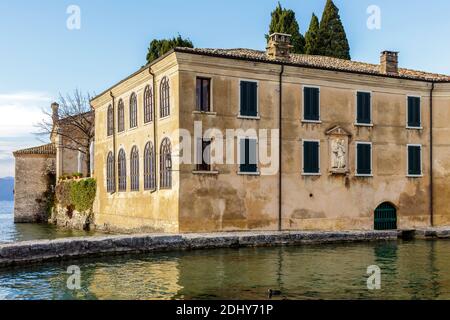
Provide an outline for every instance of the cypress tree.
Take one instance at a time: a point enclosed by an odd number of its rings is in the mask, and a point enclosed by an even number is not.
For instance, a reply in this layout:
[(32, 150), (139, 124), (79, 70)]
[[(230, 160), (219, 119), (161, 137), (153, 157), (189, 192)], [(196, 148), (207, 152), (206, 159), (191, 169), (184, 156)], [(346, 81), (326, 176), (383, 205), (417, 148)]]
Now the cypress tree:
[(350, 60), (351, 59), (350, 52), (350, 48), (344, 28), (339, 15), (339, 9), (334, 4), (332, 0), (327, 0), (320, 24), (318, 39), (318, 53), (321, 55), (333, 57)]
[(315, 55), (319, 54), (317, 45), (318, 45), (319, 22), (319, 21), (317, 17), (313, 12), (308, 32), (305, 35), (305, 53), (311, 55)]
[(284, 9), (279, 2), (278, 5), (275, 9), (271, 14), (271, 22), (269, 28), (269, 35), (266, 35), (266, 40), (268, 40), (270, 34), (277, 32), (280, 33), (291, 34), (292, 53), (304, 53), (305, 40), (299, 29), (299, 25), (296, 19), (294, 11), (289, 9)]

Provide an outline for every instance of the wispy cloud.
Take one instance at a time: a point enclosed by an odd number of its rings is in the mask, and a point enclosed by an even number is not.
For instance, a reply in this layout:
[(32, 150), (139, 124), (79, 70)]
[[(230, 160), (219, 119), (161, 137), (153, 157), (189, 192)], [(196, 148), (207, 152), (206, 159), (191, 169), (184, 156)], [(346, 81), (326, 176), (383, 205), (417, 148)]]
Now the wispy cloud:
[(40, 92), (18, 92), (14, 93), (0, 93), (0, 177), (5, 176), (14, 176), (14, 160), (12, 152), (19, 149), (40, 145), (40, 141), (32, 134), (38, 130), (35, 125), (41, 121), (45, 116), (41, 110), (47, 108), (51, 102), (51, 98), (48, 94)]

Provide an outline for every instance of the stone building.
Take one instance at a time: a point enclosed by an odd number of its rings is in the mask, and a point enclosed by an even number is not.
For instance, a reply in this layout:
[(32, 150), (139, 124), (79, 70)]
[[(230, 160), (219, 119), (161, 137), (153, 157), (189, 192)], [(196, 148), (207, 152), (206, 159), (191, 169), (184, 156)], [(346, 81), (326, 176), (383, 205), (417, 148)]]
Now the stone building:
[[(52, 117), (53, 123), (52, 132), (50, 136), (51, 143), (41, 146), (17, 151), (13, 153), (15, 160), (15, 205), (14, 210), (15, 222), (20, 223), (47, 221), (48, 215), (50, 210), (49, 205), (49, 199), (54, 191), (56, 180), (63, 175), (71, 175), (75, 173), (82, 173), (85, 177), (88, 173), (88, 170), (85, 157), (85, 153), (80, 152), (76, 147), (71, 137), (76, 138), (77, 132), (72, 127), (65, 124), (70, 120), (66, 118), (60, 119), (58, 113), (59, 106), (56, 102), (51, 105), (53, 113)], [(78, 115), (78, 117), (93, 117), (92, 113)]]
[[(450, 76), (399, 68), (397, 52), (381, 52), (380, 64), (371, 64), (318, 56), (290, 54), (290, 35), (275, 34), (270, 37), (267, 52), (248, 49), (203, 49), (177, 48), (123, 80), (93, 99), (91, 103), (95, 111), (95, 175), (98, 187), (94, 211), (97, 226), (104, 229), (153, 230), (168, 232), (187, 232), (245, 230), (292, 230), (397, 229), (450, 225), (450, 207), (447, 202), (450, 194)], [(217, 153), (226, 154), (226, 160), (217, 160)], [(186, 154), (194, 155), (194, 162), (186, 161)], [(228, 138), (221, 145), (221, 135)]]
[(15, 160), (15, 186), (14, 221), (18, 223), (41, 222), (46, 220), (49, 203), (49, 195), (53, 192), (52, 187), (54, 183), (56, 171), (55, 169), (56, 151), (54, 144), (50, 143), (45, 145), (17, 151), (13, 153)]

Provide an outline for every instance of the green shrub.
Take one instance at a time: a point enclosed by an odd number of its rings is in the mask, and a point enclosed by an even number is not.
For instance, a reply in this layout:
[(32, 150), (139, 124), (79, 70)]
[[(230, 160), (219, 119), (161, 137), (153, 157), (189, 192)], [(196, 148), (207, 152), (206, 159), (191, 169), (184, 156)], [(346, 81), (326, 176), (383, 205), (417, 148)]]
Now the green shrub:
[(71, 184), (70, 196), (72, 204), (74, 205), (76, 211), (81, 212), (85, 212), (92, 209), (92, 208), (96, 193), (96, 183), (95, 179), (89, 178), (90, 179), (85, 179), (77, 181), (73, 181)]
[(72, 180), (60, 181), (56, 188), (56, 199), (58, 204), (63, 207), (68, 209), (71, 208), (81, 213), (86, 212), (92, 210), (92, 208), (96, 193), (96, 180), (92, 178), (88, 178), (90, 179), (76, 180), (77, 181)]

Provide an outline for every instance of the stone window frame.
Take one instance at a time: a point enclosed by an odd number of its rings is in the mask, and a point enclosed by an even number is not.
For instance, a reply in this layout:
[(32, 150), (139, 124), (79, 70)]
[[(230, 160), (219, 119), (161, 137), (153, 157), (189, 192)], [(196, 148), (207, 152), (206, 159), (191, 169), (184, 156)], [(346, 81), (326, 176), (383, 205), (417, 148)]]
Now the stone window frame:
[(106, 178), (107, 178), (106, 182), (107, 186), (107, 193), (111, 193), (115, 192), (115, 170), (114, 157), (113, 152), (110, 151), (108, 154), (107, 159)]
[[(355, 176), (358, 177), (362, 177), (362, 178), (366, 177), (370, 178), (374, 176), (373, 169), (373, 144), (372, 142), (362, 141), (356, 141), (355, 144)], [(370, 145), (371, 149), (370, 147), (370, 174), (359, 174), (358, 171), (358, 145)]]
[(139, 191), (140, 185), (139, 180), (140, 176), (139, 171), (139, 151), (137, 147), (138, 146), (133, 146), (131, 150), (130, 157), (130, 185), (131, 191)]
[(165, 118), (170, 116), (170, 84), (168, 76), (164, 76), (160, 82), (160, 119)]
[(118, 156), (118, 176), (119, 192), (126, 192), (127, 190), (127, 179), (126, 162), (127, 164), (125, 151), (122, 147), (119, 151)]
[(130, 129), (139, 127), (138, 126), (138, 101), (137, 96), (135, 92), (134, 92), (130, 95), (129, 108), (129, 116), (130, 114), (129, 121), (129, 127)]
[[(407, 177), (414, 178), (422, 178), (423, 176), (423, 148), (422, 144), (407, 144), (406, 153), (406, 159)], [(420, 174), (410, 174), (409, 171), (409, 148), (412, 147), (419, 147), (420, 149)]]
[(170, 139), (167, 137), (162, 140), (160, 148), (160, 189), (172, 189), (172, 148)]
[(147, 85), (144, 90), (144, 94), (143, 98), (144, 102), (143, 104), (144, 112), (144, 123), (151, 123), (153, 120), (153, 88), (149, 85)]
[[(321, 176), (321, 140), (317, 139), (303, 139), (301, 140), (302, 146), (302, 157), (301, 155), (302, 163), (302, 175), (305, 176)], [(318, 145), (318, 171), (316, 172), (305, 172), (305, 142), (310, 142), (317, 143)]]
[(150, 141), (145, 145), (144, 152), (144, 190), (154, 190), (156, 187), (156, 175), (155, 156), (154, 147), (151, 141)]
[(113, 106), (110, 104), (107, 109), (107, 136), (112, 136), (114, 133), (114, 113)]
[(118, 109), (117, 111), (118, 115), (117, 119), (118, 125), (118, 132), (120, 133), (125, 131), (125, 108), (124, 104), (123, 99), (120, 99), (118, 105)]

